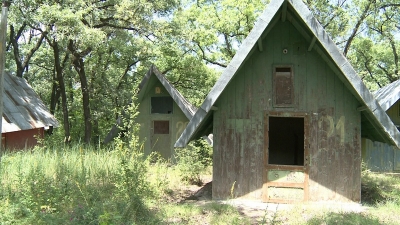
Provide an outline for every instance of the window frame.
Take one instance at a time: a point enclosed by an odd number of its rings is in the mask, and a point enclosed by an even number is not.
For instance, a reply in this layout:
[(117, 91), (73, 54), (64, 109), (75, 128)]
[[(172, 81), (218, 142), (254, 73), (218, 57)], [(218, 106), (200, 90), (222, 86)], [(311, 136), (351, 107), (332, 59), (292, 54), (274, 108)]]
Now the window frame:
[[(291, 108), (295, 106), (295, 102), (294, 81), (294, 69), (292, 65), (274, 65), (273, 68), (273, 76), (272, 80), (273, 86), (273, 106), (279, 108)], [(290, 96), (291, 102), (289, 103), (280, 103), (279, 101), (279, 97), (283, 96), (278, 93), (278, 83), (279, 77), (277, 76), (284, 76), (288, 74), (286, 73), (290, 73), (289, 75), (290, 79), (289, 83), (290, 87)], [(276, 71), (278, 70), (282, 69), (280, 70), (289, 69), (290, 69), (290, 72), (284, 71)]]
[[(167, 115), (174, 114), (174, 101), (172, 97), (170, 96), (151, 96), (150, 99), (150, 114), (158, 114)], [(170, 99), (171, 103), (171, 109), (170, 113), (166, 112), (167, 113), (159, 112), (153, 112), (153, 99), (157, 99), (156, 98), (160, 99), (162, 98), (166, 98)]]

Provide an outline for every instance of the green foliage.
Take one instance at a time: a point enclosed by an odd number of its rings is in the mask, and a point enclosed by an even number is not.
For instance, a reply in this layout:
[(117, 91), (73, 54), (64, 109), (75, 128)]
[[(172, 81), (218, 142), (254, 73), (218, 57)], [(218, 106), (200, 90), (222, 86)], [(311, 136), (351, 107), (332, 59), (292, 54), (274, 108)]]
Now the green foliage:
[(363, 215), (359, 213), (347, 213), (343, 212), (341, 213), (329, 212), (320, 217), (315, 217), (311, 219), (306, 223), (310, 225), (331, 224), (335, 224), (352, 225), (365, 224), (374, 225), (378, 225), (382, 224), (379, 220), (378, 218), (368, 215)]
[[(266, 8), (270, 0), (224, 0), (220, 1), (198, 0), (179, 1), (175, 0), (135, 1), (122, 0), (108, 1), (95, 1), (71, 0), (59, 1), (47, 0), (41, 1), (17, 0), (12, 2), (9, 14), (9, 37), (7, 49), (7, 69), (26, 79), (54, 113), (64, 128), (65, 135), (60, 135), (60, 141), (70, 134), (72, 141), (77, 142), (93, 136), (91, 143), (100, 143), (124, 106), (130, 102), (132, 92), (151, 64), (155, 63), (171, 82), (176, 87), (195, 105), (199, 106), (214, 84), (222, 69), (226, 67), (250, 31), (261, 12)], [(368, 87), (373, 90), (399, 79), (398, 35), (399, 2), (386, 0), (377, 1), (363, 0), (345, 1), (303, 0), (348, 58)], [(60, 89), (60, 84), (64, 82), (65, 90)], [(62, 98), (65, 93), (65, 111)]]
[(379, 174), (373, 173), (366, 169), (362, 173), (362, 202), (366, 204), (373, 205), (389, 203), (393, 203), (400, 204), (400, 186), (398, 185), (400, 182), (400, 177), (396, 175), (389, 175)]
[(190, 184), (195, 184), (200, 186), (202, 183), (201, 176), (212, 163), (212, 148), (205, 140), (199, 140), (194, 143), (190, 143), (187, 148), (179, 149), (176, 150), (176, 160), (177, 158), (176, 168), (180, 171), (182, 180)]
[(0, 210), (0, 220), (5, 224), (9, 223), (26, 224), (104, 224), (137, 223), (153, 223), (157, 220), (150, 213), (145, 201), (153, 196), (151, 186), (146, 180), (147, 163), (139, 153), (131, 150), (129, 155), (125, 149), (116, 149), (112, 151), (101, 149), (84, 149), (78, 146), (62, 148), (44, 149), (37, 148), (31, 152), (10, 153), (2, 157), (1, 168), (1, 175), (2, 185), (0, 199), (2, 206)]

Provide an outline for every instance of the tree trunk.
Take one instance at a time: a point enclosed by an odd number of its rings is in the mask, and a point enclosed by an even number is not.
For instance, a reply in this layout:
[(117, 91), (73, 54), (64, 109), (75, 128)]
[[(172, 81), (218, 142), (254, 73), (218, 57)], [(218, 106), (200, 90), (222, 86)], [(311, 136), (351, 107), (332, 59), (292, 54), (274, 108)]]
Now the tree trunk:
[(90, 48), (85, 51), (87, 53), (79, 53), (75, 50), (73, 41), (71, 40), (70, 39), (68, 46), (69, 51), (72, 53), (73, 57), (72, 61), (75, 69), (79, 75), (81, 85), (81, 89), (83, 102), (84, 121), (85, 127), (84, 141), (86, 144), (90, 144), (91, 140), (92, 130), (92, 123), (91, 118), (90, 103), (89, 88), (88, 84), (85, 70), (84, 65), (83, 56), (88, 54), (90, 52)]
[[(57, 79), (55, 70), (53, 71), (52, 80), (53, 80), (52, 85), (51, 99), (50, 106), (50, 112), (53, 116), (55, 113), (56, 106), (59, 100), (60, 96), (60, 91), (59, 87), (57, 83)], [(53, 133), (53, 127), (51, 126), (46, 133), (51, 134)]]
[(60, 51), (58, 45), (58, 44), (55, 40), (53, 46), (54, 58), (54, 62), (59, 91), (59, 92), (61, 96), (62, 104), (63, 118), (65, 137), (64, 142), (69, 143), (71, 139), (70, 136), (70, 130), (69, 115), (67, 103), (67, 99), (65, 86), (63, 74), (63, 68), (61, 64), (60, 57)]

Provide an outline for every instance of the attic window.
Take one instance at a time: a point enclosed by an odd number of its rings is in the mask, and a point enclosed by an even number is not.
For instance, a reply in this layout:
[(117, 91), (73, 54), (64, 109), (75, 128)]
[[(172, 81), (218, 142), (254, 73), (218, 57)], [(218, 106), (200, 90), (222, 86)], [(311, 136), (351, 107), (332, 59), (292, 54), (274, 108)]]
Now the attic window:
[(279, 107), (291, 107), (294, 103), (293, 79), (293, 71), (291, 66), (278, 66), (274, 68), (273, 84), (274, 98), (274, 106)]
[(171, 97), (167, 96), (162, 96), (164, 97), (151, 97), (151, 114), (172, 114), (173, 112), (173, 101)]

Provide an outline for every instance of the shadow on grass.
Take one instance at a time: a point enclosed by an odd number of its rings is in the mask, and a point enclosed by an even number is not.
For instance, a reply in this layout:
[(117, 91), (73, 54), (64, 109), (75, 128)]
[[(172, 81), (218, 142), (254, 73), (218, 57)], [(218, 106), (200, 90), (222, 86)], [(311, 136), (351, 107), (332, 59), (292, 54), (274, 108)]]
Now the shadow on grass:
[(332, 224), (349, 225), (361, 225), (365, 224), (372, 225), (384, 225), (384, 223), (381, 223), (378, 218), (374, 218), (373, 216), (367, 215), (360, 213), (340, 213), (330, 212), (328, 213), (327, 213), (322, 216), (315, 217), (308, 220), (307, 224), (310, 225)]

